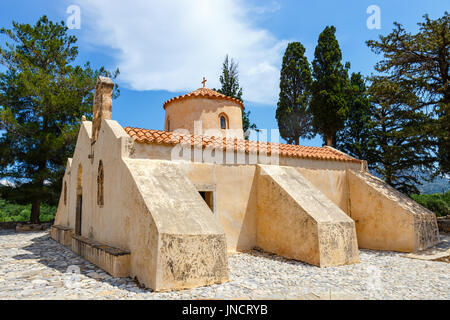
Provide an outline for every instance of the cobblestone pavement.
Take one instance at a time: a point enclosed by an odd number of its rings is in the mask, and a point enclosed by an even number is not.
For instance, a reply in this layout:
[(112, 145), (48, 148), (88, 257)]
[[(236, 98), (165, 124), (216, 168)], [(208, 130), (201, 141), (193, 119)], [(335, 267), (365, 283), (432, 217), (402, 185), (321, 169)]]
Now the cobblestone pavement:
[(401, 253), (360, 250), (361, 263), (345, 266), (325, 268), (320, 268), (255, 250), (245, 253), (229, 255), (230, 282), (224, 284), (173, 292), (155, 293), (149, 290), (139, 288), (135, 282), (127, 278), (114, 278), (51, 239), (47, 232), (18, 233), (6, 230), (0, 230), (0, 299), (236, 299), (335, 299), (450, 299), (450, 263), (405, 258)]

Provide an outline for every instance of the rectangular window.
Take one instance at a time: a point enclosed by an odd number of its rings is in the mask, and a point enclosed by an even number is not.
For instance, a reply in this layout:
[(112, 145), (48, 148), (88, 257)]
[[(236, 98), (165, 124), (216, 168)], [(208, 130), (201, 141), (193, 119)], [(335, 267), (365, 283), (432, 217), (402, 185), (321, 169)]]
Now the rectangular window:
[(206, 203), (212, 212), (214, 213), (214, 195), (212, 191), (199, 191), (199, 192), (203, 199)]

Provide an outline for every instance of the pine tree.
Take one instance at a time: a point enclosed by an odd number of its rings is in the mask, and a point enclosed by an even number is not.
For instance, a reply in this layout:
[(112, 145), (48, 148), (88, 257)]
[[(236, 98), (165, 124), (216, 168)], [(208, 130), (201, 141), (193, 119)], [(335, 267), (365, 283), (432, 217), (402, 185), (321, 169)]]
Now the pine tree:
[[(34, 26), (13, 22), (12, 29), (0, 28), (0, 34), (12, 40), (0, 49), (0, 62), (7, 70), (0, 74), (0, 130), (4, 130), (0, 134), (0, 178), (7, 178), (15, 187), (1, 189), (3, 195), (16, 202), (32, 204), (30, 219), (33, 223), (38, 223), (41, 202), (56, 202), (67, 158), (73, 153), (82, 115), (90, 116), (94, 89), (98, 75), (112, 76), (103, 68), (94, 71), (88, 63), (83, 66), (73, 66), (79, 50), (75, 45), (77, 39), (67, 34), (68, 28), (62, 23), (53, 23), (44, 15)], [(119, 93), (116, 87), (115, 96)], [(114, 76), (118, 75), (118, 69)]]
[(343, 129), (338, 132), (337, 137), (337, 148), (342, 151), (347, 153), (359, 159), (368, 160), (374, 147), (374, 142), (372, 116), (373, 109), (368, 94), (364, 79), (360, 73), (352, 73), (350, 81), (350, 85), (348, 89), (348, 97), (349, 109), (348, 116)]
[[(229, 59), (227, 54), (222, 66), (222, 73), (219, 78), (221, 84), (221, 88), (216, 91), (223, 94), (237, 99), (243, 102), (242, 97), (243, 91), (239, 84), (238, 65), (233, 59)], [(250, 124), (250, 111), (245, 111), (245, 106), (242, 112), (242, 118), (244, 134), (248, 129), (256, 130), (257, 128), (255, 124)]]
[(310, 89), (312, 80), (310, 67), (305, 55), (305, 49), (300, 42), (293, 42), (288, 44), (283, 60), (280, 78), (280, 91), (278, 105), (277, 103), (276, 117), (281, 136), (284, 139), (290, 144), (294, 143), (298, 146), (300, 138), (311, 138), (312, 128), (312, 117), (309, 111), (310, 96)]
[(418, 192), (417, 185), (421, 185), (421, 177), (420, 173), (431, 169), (434, 159), (430, 151), (433, 144), (433, 139), (428, 133), (434, 121), (426, 113), (417, 108), (417, 100), (412, 88), (408, 90), (403, 86), (383, 76), (374, 76), (372, 80), (372, 84), (369, 90), (374, 105), (372, 120), (372, 134), (374, 138), (374, 146), (369, 155), (369, 164), (371, 169), (389, 184), (402, 192), (409, 194)]
[(394, 23), (395, 27), (391, 33), (386, 36), (380, 36), (378, 41), (367, 41), (368, 46), (377, 54), (383, 54), (383, 59), (376, 65), (375, 70), (385, 76), (387, 80), (399, 86), (399, 90), (405, 91), (410, 90), (416, 97), (415, 107), (421, 111), (427, 113), (429, 117), (435, 119), (434, 123), (429, 133), (435, 138), (435, 143), (438, 148), (437, 152), (440, 168), (436, 173), (448, 174), (450, 170), (450, 82), (449, 74), (450, 54), (450, 18), (449, 13), (445, 12), (444, 16), (432, 21), (428, 16), (424, 14), (424, 22), (419, 23), (419, 32), (415, 34), (407, 33), (400, 23)]
[(320, 35), (318, 41), (315, 51), (315, 58), (312, 64), (313, 68), (312, 98), (310, 106), (313, 117), (313, 125), (315, 130), (322, 135), (325, 143), (329, 146), (335, 145), (336, 141), (336, 132), (342, 129), (348, 113), (347, 89), (348, 85), (348, 73), (349, 63), (344, 67), (341, 62), (342, 58), (342, 54), (337, 40), (334, 34), (336, 30), (334, 26), (328, 27), (328, 25)]

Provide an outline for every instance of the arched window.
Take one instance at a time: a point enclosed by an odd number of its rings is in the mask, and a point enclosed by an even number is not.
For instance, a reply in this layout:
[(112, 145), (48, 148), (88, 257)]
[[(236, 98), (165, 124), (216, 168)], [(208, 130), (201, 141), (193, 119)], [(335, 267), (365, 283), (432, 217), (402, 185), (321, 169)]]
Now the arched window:
[(221, 114), (220, 117), (220, 128), (223, 129), (228, 129), (228, 122), (227, 117), (223, 114)]
[(83, 169), (81, 164), (78, 165), (77, 176), (77, 181), (76, 194), (77, 196), (82, 194), (82, 183)]
[(100, 160), (98, 168), (97, 185), (97, 203), (99, 206), (103, 206), (104, 204), (104, 175), (103, 164), (101, 160)]
[(168, 118), (167, 123), (167, 131), (170, 131), (170, 121)]

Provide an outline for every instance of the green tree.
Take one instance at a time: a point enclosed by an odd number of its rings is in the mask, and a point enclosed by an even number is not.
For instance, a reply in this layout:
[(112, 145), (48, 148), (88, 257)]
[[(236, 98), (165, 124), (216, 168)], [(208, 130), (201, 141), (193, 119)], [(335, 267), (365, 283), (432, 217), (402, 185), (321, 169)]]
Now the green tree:
[(416, 97), (415, 108), (422, 110), (435, 120), (430, 132), (435, 138), (435, 142), (438, 148), (438, 160), (440, 167), (439, 172), (444, 174), (450, 172), (450, 90), (449, 74), (450, 52), (450, 26), (449, 13), (445, 12), (444, 16), (432, 21), (428, 16), (424, 14), (424, 22), (419, 23), (419, 32), (415, 34), (407, 33), (400, 23), (394, 23), (395, 27), (391, 33), (386, 36), (380, 36), (378, 41), (367, 41), (367, 45), (377, 54), (383, 54), (383, 59), (377, 63), (375, 70), (385, 76), (387, 80), (396, 84), (404, 91), (410, 90)]
[[(7, 70), (0, 74), (0, 128), (2, 132), (0, 138), (0, 178), (5, 177), (13, 183), (13, 187), (2, 188), (2, 193), (7, 195), (9, 200), (21, 203), (31, 203), (30, 221), (34, 223), (39, 222), (41, 202), (56, 202), (57, 196), (65, 166), (66, 159), (73, 153), (82, 115), (90, 116), (96, 79), (99, 75), (112, 76), (103, 68), (94, 71), (88, 63), (83, 66), (73, 66), (79, 50), (75, 45), (77, 39), (67, 34), (68, 29), (63, 22), (54, 24), (43, 15), (34, 26), (13, 22), (12, 29), (0, 28), (0, 34), (11, 40), (0, 48), (0, 62)], [(116, 87), (115, 96), (119, 94)], [(119, 74), (116, 70), (114, 77)]]
[(348, 73), (349, 63), (344, 67), (341, 62), (342, 58), (342, 54), (337, 40), (334, 34), (336, 30), (334, 26), (327, 26), (319, 36), (318, 43), (315, 50), (315, 58), (312, 63), (313, 71), (312, 98), (310, 108), (313, 115), (313, 125), (316, 132), (322, 135), (325, 143), (329, 146), (334, 146), (336, 143), (336, 132), (343, 128), (348, 112), (347, 90), (348, 84)]
[(300, 42), (293, 42), (288, 44), (283, 60), (280, 78), (280, 91), (278, 105), (277, 103), (276, 117), (281, 136), (290, 144), (294, 143), (298, 146), (300, 138), (311, 138), (312, 128), (312, 117), (309, 111), (309, 105), (311, 96), (310, 91), (312, 80), (311, 72), (309, 64), (305, 55), (305, 49)]
[[(243, 102), (242, 95), (243, 91), (239, 84), (238, 65), (232, 58), (230, 60), (227, 54), (222, 66), (222, 73), (220, 76), (219, 80), (221, 84), (221, 88), (216, 91), (223, 94), (237, 99)], [(242, 111), (242, 115), (243, 129), (245, 133), (248, 129), (257, 130), (256, 124), (250, 122), (250, 111), (245, 111), (245, 106)]]
[(417, 108), (417, 100), (413, 90), (405, 90), (405, 87), (382, 76), (372, 77), (372, 82), (369, 91), (373, 103), (372, 130), (375, 148), (371, 149), (368, 159), (370, 168), (390, 185), (407, 194), (418, 193), (417, 185), (420, 185), (423, 177), (422, 172), (431, 169), (435, 158), (429, 151), (433, 144), (433, 139), (428, 133), (433, 121), (426, 113)]
[(369, 98), (364, 78), (360, 73), (352, 73), (350, 81), (350, 85), (348, 91), (348, 97), (349, 109), (348, 116), (343, 129), (339, 131), (336, 145), (338, 149), (351, 155), (359, 159), (369, 160), (375, 142), (373, 134), (372, 112), (372, 105)]

